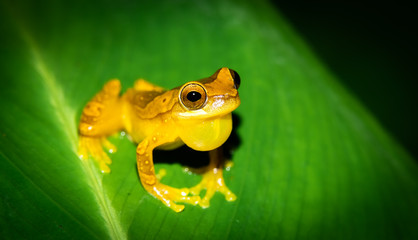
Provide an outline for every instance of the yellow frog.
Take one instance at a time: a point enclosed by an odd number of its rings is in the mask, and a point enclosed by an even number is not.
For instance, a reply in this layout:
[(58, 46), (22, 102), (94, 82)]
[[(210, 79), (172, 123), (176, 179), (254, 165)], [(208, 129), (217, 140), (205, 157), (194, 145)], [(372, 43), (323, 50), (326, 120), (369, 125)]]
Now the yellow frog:
[[(120, 81), (116, 79), (108, 81), (101, 91), (84, 107), (79, 126), (79, 150), (80, 158), (86, 160), (90, 154), (97, 161), (102, 172), (109, 173), (111, 169), (107, 166), (112, 162), (102, 147), (106, 147), (112, 153), (116, 148), (105, 138), (121, 130), (126, 130), (134, 142), (139, 143), (136, 150), (136, 154), (138, 173), (143, 187), (151, 194), (176, 212), (184, 210), (184, 205), (179, 205), (174, 202), (190, 203), (194, 205), (198, 204), (202, 207), (209, 207), (209, 203), (215, 192), (218, 191), (225, 195), (226, 201), (233, 201), (237, 198), (225, 185), (222, 172), (223, 167), (221, 146), (228, 138), (232, 129), (231, 112), (239, 106), (240, 100), (237, 90), (240, 84), (240, 76), (234, 71), (227, 68), (221, 68), (210, 77), (196, 81), (188, 82), (181, 86), (168, 91), (141, 79), (136, 81), (134, 87), (121, 96), (119, 96), (121, 89)], [(208, 171), (204, 173), (202, 181), (195, 187), (178, 189), (160, 183), (159, 178), (155, 175), (153, 160), (153, 149), (157, 148), (168, 150), (178, 147), (184, 144), (198, 151), (209, 151), (210, 161)], [(199, 195), (203, 188), (207, 190), (202, 200)]]

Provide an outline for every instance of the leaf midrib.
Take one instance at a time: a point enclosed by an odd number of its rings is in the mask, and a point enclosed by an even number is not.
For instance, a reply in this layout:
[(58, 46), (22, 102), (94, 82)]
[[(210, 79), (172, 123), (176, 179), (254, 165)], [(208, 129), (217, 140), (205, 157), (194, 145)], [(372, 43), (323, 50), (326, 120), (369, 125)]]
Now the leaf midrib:
[[(25, 40), (33, 57), (34, 67), (47, 89), (51, 105), (56, 113), (55, 115), (58, 121), (62, 126), (69, 143), (72, 143), (71, 146), (72, 151), (78, 156), (76, 144), (78, 142), (78, 138), (76, 134), (76, 125), (69, 119), (74, 119), (75, 113), (76, 111), (67, 104), (65, 100), (64, 93), (58, 83), (52, 71), (50, 71), (42, 57), (42, 55), (33, 39), (27, 31), (22, 31), (24, 40)], [(93, 191), (97, 203), (99, 207), (101, 216), (103, 217), (107, 225), (106, 227), (111, 238), (114, 239), (127, 239), (126, 233), (122, 228), (119, 217), (117, 216), (116, 212), (104, 190), (102, 183), (103, 176), (97, 170), (91, 161), (80, 161), (84, 164), (81, 164), (86, 176), (87, 181)], [(66, 211), (67, 214), (70, 214)]]

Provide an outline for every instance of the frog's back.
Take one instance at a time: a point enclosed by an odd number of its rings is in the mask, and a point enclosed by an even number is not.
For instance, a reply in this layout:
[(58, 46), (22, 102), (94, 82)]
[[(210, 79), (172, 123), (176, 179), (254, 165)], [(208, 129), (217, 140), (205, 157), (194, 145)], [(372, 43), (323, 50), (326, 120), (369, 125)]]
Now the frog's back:
[(141, 119), (152, 119), (161, 113), (169, 111), (175, 103), (175, 101), (172, 101), (174, 96), (172, 91), (168, 91), (163, 88), (148, 82), (142, 79), (138, 79), (135, 83), (133, 88), (129, 89), (125, 94), (125, 98), (131, 107), (131, 111), (134, 112), (135, 116)]

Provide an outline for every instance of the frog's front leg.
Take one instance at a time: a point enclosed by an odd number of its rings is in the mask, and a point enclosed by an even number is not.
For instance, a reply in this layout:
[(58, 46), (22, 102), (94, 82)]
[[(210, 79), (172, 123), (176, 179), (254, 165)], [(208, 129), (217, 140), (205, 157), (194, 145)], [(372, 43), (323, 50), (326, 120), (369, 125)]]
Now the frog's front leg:
[(198, 195), (204, 189), (206, 189), (206, 193), (203, 199), (199, 203), (200, 207), (206, 208), (210, 206), (210, 201), (217, 190), (224, 195), (227, 201), (236, 201), (236, 196), (230, 190), (226, 185), (223, 176), (224, 158), (222, 148), (222, 146), (209, 152), (210, 162), (207, 171), (203, 173), (203, 177), (200, 183), (190, 189), (190, 193), (194, 195)]
[(138, 145), (137, 150), (137, 166), (140, 179), (143, 186), (149, 193), (161, 201), (167, 206), (176, 212), (180, 212), (184, 209), (184, 205), (179, 205), (174, 202), (188, 203), (194, 205), (198, 204), (200, 201), (200, 196), (188, 196), (189, 191), (187, 188), (179, 189), (168, 186), (164, 184), (160, 183), (155, 174), (152, 153), (153, 149), (162, 144), (169, 142), (172, 142), (176, 139), (170, 139), (163, 135), (157, 132), (157, 133), (145, 139)]

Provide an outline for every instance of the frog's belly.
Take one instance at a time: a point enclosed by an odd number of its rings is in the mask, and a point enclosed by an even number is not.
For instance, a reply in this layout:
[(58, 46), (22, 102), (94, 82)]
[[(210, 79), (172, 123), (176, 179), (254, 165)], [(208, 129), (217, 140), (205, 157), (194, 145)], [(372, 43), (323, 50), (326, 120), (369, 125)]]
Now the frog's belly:
[[(164, 150), (171, 150), (179, 147), (185, 144), (184, 143), (179, 137), (173, 142), (171, 142), (163, 144), (157, 147), (157, 149)], [(139, 143), (146, 138), (148, 131), (138, 130), (139, 131), (134, 131), (130, 133), (128, 131), (128, 133), (131, 137), (133, 142), (138, 143)], [(149, 134), (151, 134), (150, 132)]]
[[(156, 128), (155, 119), (153, 120), (135, 119), (135, 123), (130, 125), (131, 126), (126, 126), (126, 129), (131, 138), (133, 142), (138, 143), (139, 143), (144, 140), (147, 136), (151, 136), (155, 132)], [(174, 142), (169, 142), (161, 145), (156, 148), (158, 149), (167, 150), (171, 150), (179, 147), (185, 144), (183, 142), (179, 137), (177, 137)]]
[(183, 145), (184, 145), (183, 140), (182, 142), (180, 138), (176, 139), (174, 142), (170, 143), (167, 143), (162, 145), (158, 147), (157, 148), (157, 149), (166, 150), (171, 150), (179, 147)]

